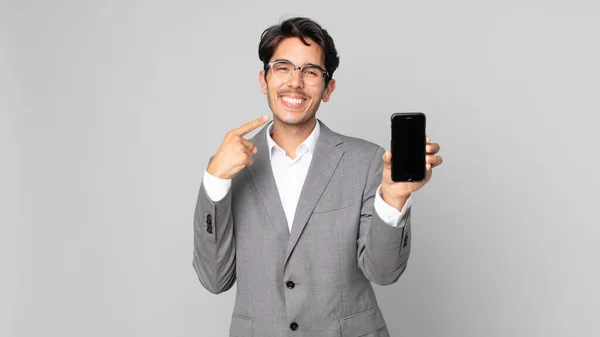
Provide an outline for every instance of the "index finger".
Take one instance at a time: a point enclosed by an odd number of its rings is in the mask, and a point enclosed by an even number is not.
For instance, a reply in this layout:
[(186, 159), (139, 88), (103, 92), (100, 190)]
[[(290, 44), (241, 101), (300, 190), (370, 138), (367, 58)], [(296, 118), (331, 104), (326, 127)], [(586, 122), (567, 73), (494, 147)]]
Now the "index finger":
[(239, 136), (243, 136), (264, 124), (265, 123), (269, 120), (269, 116), (263, 116), (255, 120), (249, 122), (236, 129), (233, 130), (233, 133)]

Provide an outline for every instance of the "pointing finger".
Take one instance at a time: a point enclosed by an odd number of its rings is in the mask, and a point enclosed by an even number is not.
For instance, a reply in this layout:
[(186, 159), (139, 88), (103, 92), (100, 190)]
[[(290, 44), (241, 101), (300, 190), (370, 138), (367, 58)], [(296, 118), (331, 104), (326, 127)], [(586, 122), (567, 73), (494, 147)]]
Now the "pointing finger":
[(267, 116), (263, 116), (255, 120), (249, 122), (236, 129), (233, 130), (234, 135), (243, 136), (261, 126), (266, 123), (269, 119), (269, 117)]

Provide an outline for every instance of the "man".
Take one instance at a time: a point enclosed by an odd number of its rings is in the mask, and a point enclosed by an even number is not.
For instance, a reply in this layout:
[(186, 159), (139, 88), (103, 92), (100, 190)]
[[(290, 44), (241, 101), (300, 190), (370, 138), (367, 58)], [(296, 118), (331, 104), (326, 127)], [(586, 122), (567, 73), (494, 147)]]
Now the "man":
[(391, 180), (391, 152), (369, 142), (335, 133), (315, 118), (320, 102), (327, 102), (335, 89), (336, 83), (332, 76), (339, 63), (337, 52), (329, 34), (311, 19), (292, 18), (264, 31), (259, 47), (259, 56), (264, 65), (259, 80), (273, 114), (273, 120), (249, 141), (242, 136), (267, 123), (268, 117), (264, 116), (228, 132), (205, 172), (196, 207), (194, 225), (194, 267), (203, 286), (215, 295), (231, 288), (237, 279), (237, 294), (230, 327), (230, 336), (247, 337), (315, 336), (372, 337), (390, 336), (379, 308), (371, 283), (386, 285), (396, 282), (405, 269), (410, 251), (410, 195), (431, 180), (432, 168), (442, 163), (438, 145), (427, 140), (426, 178), (423, 182), (395, 183)]

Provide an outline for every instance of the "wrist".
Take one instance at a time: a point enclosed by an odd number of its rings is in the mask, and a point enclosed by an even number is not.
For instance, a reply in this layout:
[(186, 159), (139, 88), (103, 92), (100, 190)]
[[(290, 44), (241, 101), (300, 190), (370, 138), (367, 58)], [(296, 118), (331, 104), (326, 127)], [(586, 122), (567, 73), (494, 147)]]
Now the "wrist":
[(230, 177), (228, 177), (224, 176), (222, 172), (215, 168), (212, 161), (211, 161), (205, 171), (214, 177), (221, 179), (230, 179)]
[(399, 211), (401, 211), (404, 207), (408, 198), (409, 197), (403, 198), (385, 199), (387, 198), (383, 197), (382, 198), (387, 204), (396, 209)]
[(412, 194), (408, 193), (394, 193), (394, 191), (389, 191), (382, 186), (381, 192), (381, 196), (383, 200), (390, 206), (395, 208), (400, 211), (402, 210), (406, 202)]

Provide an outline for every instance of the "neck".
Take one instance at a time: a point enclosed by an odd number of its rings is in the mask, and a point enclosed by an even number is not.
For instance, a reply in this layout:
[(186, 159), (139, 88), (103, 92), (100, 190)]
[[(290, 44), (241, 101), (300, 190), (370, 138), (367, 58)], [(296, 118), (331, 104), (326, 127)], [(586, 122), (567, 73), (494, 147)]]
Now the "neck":
[(286, 124), (274, 118), (271, 136), (275, 143), (283, 149), (288, 157), (294, 159), (296, 154), (296, 150), (301, 143), (305, 141), (312, 132), (316, 124), (316, 118), (314, 117), (304, 123), (295, 125)]

